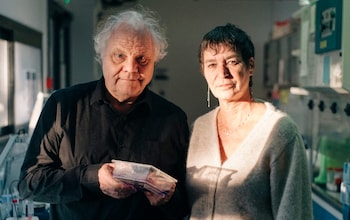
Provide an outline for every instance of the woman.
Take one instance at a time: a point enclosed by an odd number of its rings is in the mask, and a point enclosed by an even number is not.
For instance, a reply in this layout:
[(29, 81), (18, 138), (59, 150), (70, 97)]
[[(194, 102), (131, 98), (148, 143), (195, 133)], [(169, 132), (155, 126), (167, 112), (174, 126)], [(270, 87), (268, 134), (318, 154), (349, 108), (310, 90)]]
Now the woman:
[(296, 125), (289, 116), (278, 110), (270, 103), (254, 99), (252, 95), (252, 77), (254, 73), (254, 46), (249, 37), (244, 31), (231, 24), (216, 27), (205, 35), (200, 45), (199, 58), (202, 72), (212, 93), (218, 100), (219, 106), (196, 120), (192, 132), (187, 161), (187, 185), (190, 203), (192, 207), (190, 219), (285, 219), (312, 219), (311, 187), (304, 144)]

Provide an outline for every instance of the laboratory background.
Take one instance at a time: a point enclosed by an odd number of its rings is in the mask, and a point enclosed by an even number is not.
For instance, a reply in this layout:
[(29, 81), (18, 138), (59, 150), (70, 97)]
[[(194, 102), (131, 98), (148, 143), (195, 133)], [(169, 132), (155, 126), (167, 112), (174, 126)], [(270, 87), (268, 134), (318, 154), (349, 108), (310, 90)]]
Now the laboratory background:
[(181, 107), (187, 114), (190, 127), (197, 117), (217, 106), (216, 100), (212, 97), (208, 108), (207, 97), (207, 85), (200, 71), (197, 53), (201, 38), (207, 31), (218, 25), (223, 25), (229, 22), (235, 24), (245, 30), (250, 36), (256, 48), (256, 56), (253, 92), (255, 98), (260, 98), (271, 102), (280, 109), (290, 114), (297, 123), (303, 136), (309, 164), (304, 168), (309, 170), (312, 181), (312, 195), (315, 220), (350, 219), (350, 44), (350, 0), (0, 0), (0, 219), (48, 219), (49, 205), (26, 200), (19, 197), (16, 187), (20, 168), (32, 132), (46, 99), (55, 90), (76, 84), (99, 79), (101, 75), (100, 65), (94, 60), (93, 37), (97, 24), (101, 18), (114, 10), (122, 10), (139, 4), (158, 12), (161, 18), (161, 24), (165, 26), (169, 44), (167, 56), (156, 66), (153, 80), (149, 87), (153, 90)]

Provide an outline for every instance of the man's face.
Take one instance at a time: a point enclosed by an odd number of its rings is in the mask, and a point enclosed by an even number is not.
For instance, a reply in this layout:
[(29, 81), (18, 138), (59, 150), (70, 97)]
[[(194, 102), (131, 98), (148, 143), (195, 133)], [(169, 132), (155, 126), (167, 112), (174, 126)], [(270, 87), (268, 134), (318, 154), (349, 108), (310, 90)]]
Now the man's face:
[(127, 26), (122, 24), (112, 34), (106, 45), (106, 50), (102, 58), (102, 68), (106, 87), (109, 93), (120, 102), (130, 101), (133, 102), (142, 92), (152, 79), (154, 70), (155, 60), (155, 51), (151, 35), (148, 32), (136, 31)]

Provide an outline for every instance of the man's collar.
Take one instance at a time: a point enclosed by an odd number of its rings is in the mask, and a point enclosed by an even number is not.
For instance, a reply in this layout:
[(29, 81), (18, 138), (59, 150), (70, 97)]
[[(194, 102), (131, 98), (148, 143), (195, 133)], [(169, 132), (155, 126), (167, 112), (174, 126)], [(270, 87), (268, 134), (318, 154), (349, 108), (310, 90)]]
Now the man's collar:
[(96, 87), (93, 93), (91, 98), (90, 105), (92, 105), (97, 102), (102, 103), (106, 103), (107, 101), (107, 100), (105, 96), (104, 89), (105, 91), (104, 79), (102, 76), (101, 79), (97, 81)]
[[(93, 93), (92, 94), (91, 102), (90, 103), (91, 105), (97, 102), (102, 104), (103, 103), (109, 103), (108, 98), (107, 100), (106, 94), (107, 90), (105, 86), (105, 82), (103, 77), (101, 77), (101, 79), (97, 81), (96, 87)], [(142, 105), (146, 104), (150, 110), (152, 110), (151, 99), (151, 93), (147, 86), (134, 103), (134, 108)]]

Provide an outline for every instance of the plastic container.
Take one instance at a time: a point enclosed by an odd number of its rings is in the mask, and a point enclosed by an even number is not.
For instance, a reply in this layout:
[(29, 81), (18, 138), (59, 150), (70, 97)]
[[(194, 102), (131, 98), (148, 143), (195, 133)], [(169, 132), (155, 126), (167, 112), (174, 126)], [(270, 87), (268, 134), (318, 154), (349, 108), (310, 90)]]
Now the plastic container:
[(328, 176), (328, 167), (334, 168), (338, 168), (343, 167), (344, 163), (350, 156), (350, 148), (348, 147), (349, 143), (349, 139), (344, 138), (340, 138), (325, 136), (321, 136), (318, 147), (319, 165), (319, 174), (314, 179), (315, 183), (320, 184), (327, 184)]
[(336, 192), (340, 192), (340, 186), (342, 182), (343, 170), (343, 168), (339, 167), (328, 167), (327, 170), (327, 182), (326, 187), (327, 185), (327, 190)]
[(171, 188), (176, 184), (177, 180), (159, 169), (151, 165), (131, 162), (118, 160), (112, 160), (115, 166), (113, 173), (113, 177), (126, 183), (131, 184), (140, 190), (145, 190), (150, 191), (154, 193), (161, 194), (167, 194)]
[(349, 162), (345, 162), (343, 166), (343, 182), (346, 184), (350, 185), (350, 164)]

